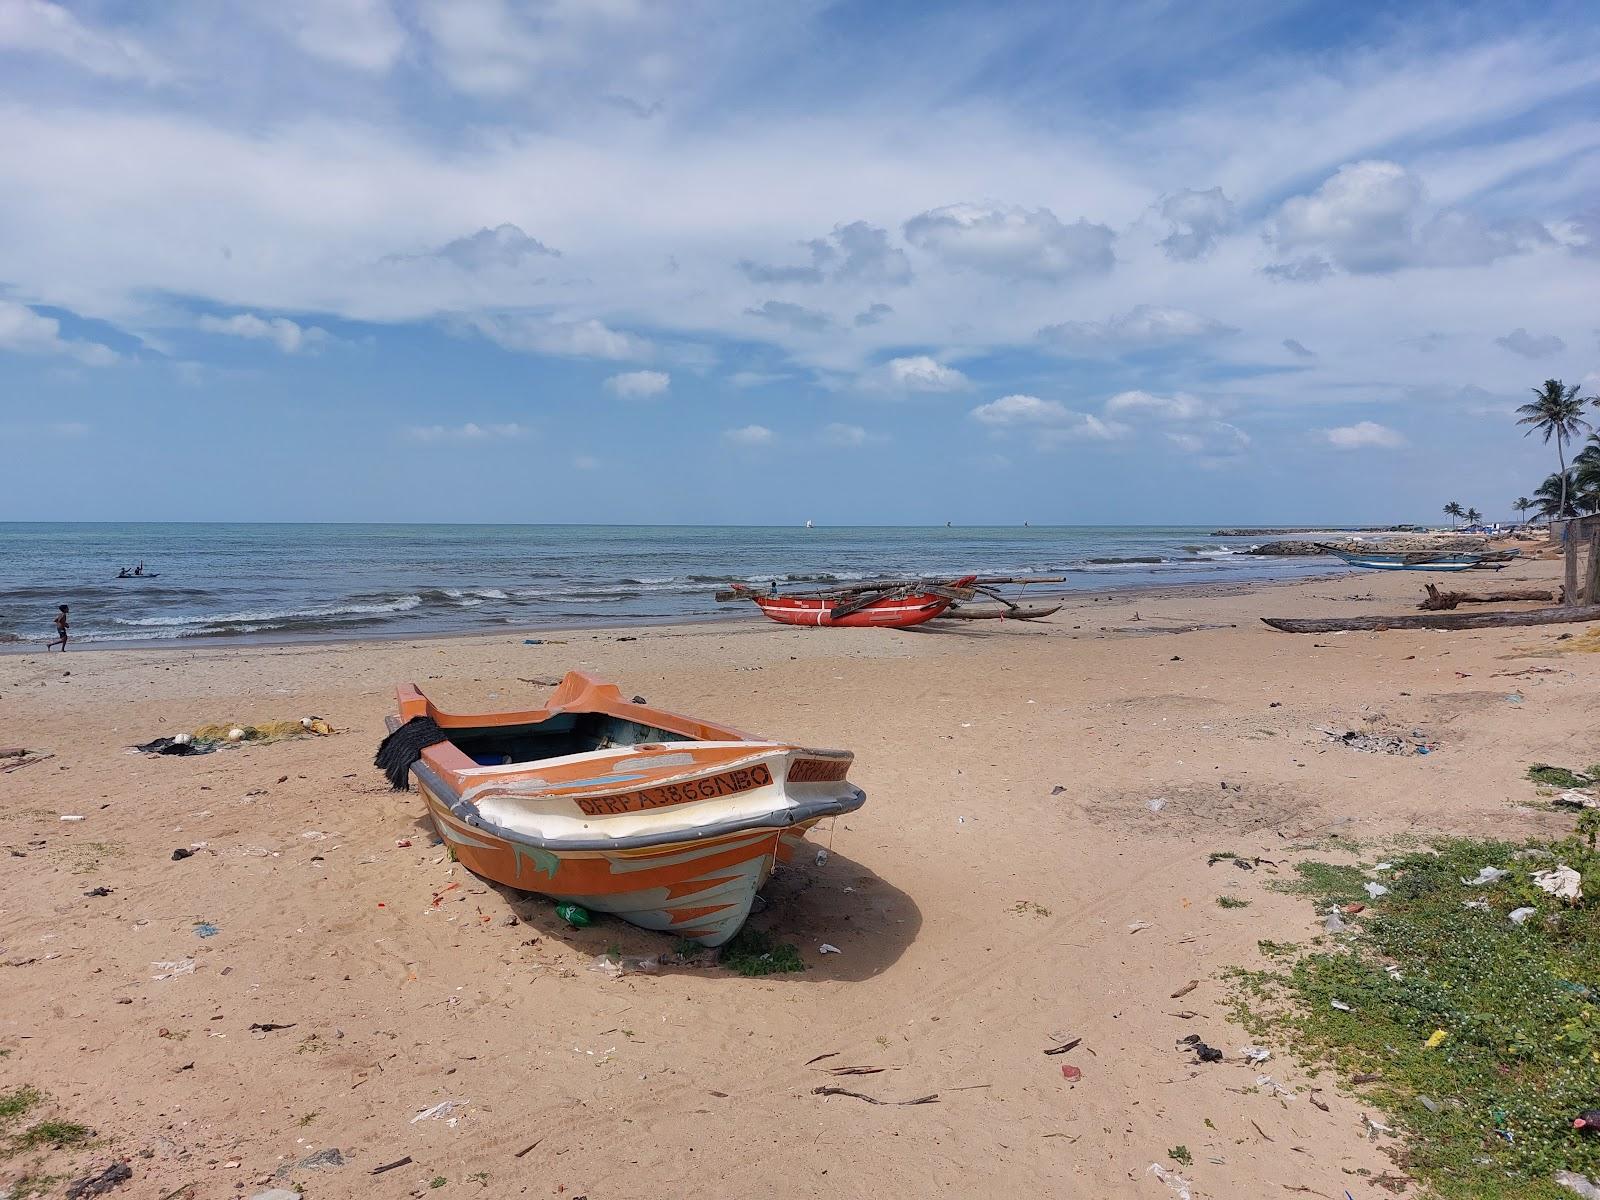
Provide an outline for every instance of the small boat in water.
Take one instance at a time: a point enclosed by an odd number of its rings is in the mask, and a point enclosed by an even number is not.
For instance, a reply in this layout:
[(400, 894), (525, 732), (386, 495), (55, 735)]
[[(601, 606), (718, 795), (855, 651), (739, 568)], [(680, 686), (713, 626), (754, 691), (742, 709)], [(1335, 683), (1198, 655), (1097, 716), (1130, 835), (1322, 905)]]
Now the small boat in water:
[(1518, 554), (1515, 550), (1490, 552), (1413, 551), (1409, 552), (1354, 551), (1318, 542), (1318, 548), (1351, 566), (1384, 570), (1414, 570), (1459, 571), (1483, 567), (1495, 568), (1502, 566)]
[(775, 590), (764, 591), (738, 582), (717, 593), (718, 601), (751, 600), (772, 621), (786, 624), (823, 627), (873, 627), (906, 628), (924, 623), (943, 614), (954, 602), (975, 596), (972, 586), (977, 576), (967, 576), (947, 582), (922, 580), (880, 581), (816, 591), (779, 593)]
[(398, 789), (415, 780), (440, 835), (465, 867), (488, 880), (618, 916), (636, 925), (716, 947), (736, 934), (776, 864), (791, 860), (811, 826), (862, 806), (866, 795), (846, 780), (853, 754), (769, 740), (623, 698), (617, 686), (569, 671), (543, 708), (478, 714), (446, 714), (411, 684), (398, 689), (398, 710), (375, 760)]

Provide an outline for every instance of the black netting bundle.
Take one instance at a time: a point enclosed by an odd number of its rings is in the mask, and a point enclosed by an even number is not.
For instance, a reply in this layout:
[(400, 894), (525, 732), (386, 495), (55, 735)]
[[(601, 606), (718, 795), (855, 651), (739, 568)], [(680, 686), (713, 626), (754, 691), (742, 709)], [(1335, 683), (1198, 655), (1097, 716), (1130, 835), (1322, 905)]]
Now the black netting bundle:
[(374, 764), (386, 774), (394, 790), (409, 790), (409, 773), (412, 766), (417, 762), (425, 748), (448, 740), (447, 736), (432, 718), (420, 716), (412, 719), (392, 732), (381, 742), (375, 755)]

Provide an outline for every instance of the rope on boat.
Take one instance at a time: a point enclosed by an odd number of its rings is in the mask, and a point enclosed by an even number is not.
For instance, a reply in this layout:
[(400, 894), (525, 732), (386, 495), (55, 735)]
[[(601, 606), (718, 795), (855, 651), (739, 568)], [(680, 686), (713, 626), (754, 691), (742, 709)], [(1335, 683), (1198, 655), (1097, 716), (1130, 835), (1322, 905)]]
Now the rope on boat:
[(384, 771), (390, 782), (393, 790), (410, 790), (409, 774), (411, 767), (419, 760), (425, 748), (448, 740), (447, 736), (434, 720), (425, 716), (417, 716), (398, 728), (383, 739), (376, 752), (374, 765)]

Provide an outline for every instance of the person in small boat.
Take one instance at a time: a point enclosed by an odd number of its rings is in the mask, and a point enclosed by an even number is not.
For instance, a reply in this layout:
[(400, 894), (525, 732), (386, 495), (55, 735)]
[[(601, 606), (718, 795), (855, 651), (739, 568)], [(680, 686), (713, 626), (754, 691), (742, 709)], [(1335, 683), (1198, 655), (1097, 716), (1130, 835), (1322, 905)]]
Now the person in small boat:
[(131, 577), (131, 571), (126, 567), (122, 567), (119, 571), (117, 578), (122, 579)]
[(47, 652), (52, 648), (59, 644), (64, 653), (68, 644), (69, 605), (62, 604), (53, 620), (57, 633), (57, 638), (46, 645)]
[(134, 570), (133, 573), (136, 576), (142, 576), (144, 573), (144, 563), (141, 561)]

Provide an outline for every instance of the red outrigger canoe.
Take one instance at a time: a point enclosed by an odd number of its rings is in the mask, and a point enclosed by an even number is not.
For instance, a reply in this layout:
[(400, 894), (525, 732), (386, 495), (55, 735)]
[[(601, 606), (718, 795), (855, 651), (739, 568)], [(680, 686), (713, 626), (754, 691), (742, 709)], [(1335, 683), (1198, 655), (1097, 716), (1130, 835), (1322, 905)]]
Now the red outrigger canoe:
[(824, 627), (871, 627), (904, 628), (921, 624), (942, 615), (955, 601), (969, 597), (976, 576), (966, 576), (946, 584), (932, 584), (925, 581), (887, 585), (877, 589), (862, 588), (839, 592), (787, 595), (767, 593), (736, 583), (718, 597), (752, 600), (770, 620), (785, 624)]

